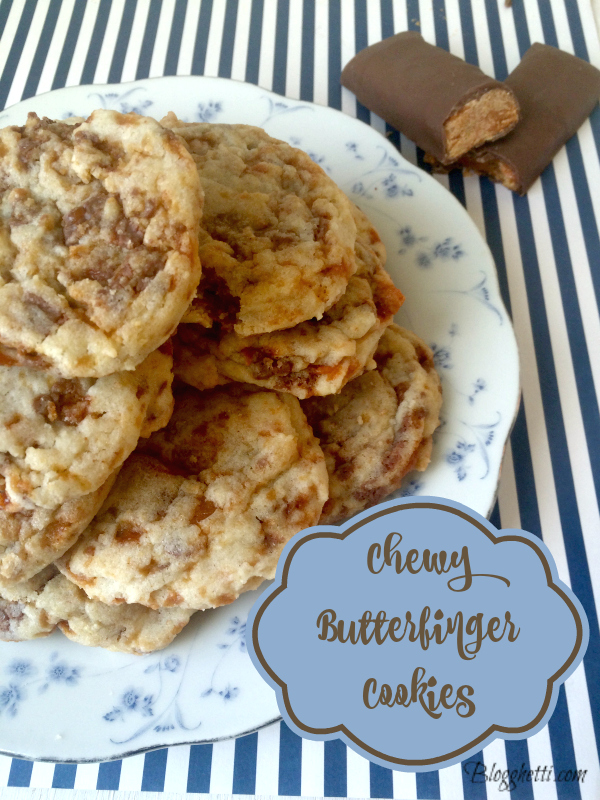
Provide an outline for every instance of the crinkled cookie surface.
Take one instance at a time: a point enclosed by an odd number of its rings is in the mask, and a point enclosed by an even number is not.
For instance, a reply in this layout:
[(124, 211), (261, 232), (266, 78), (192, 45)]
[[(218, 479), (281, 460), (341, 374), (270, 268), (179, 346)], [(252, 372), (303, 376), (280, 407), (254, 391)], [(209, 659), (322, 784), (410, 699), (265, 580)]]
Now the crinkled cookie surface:
[(384, 333), (375, 354), (377, 368), (348, 383), (339, 395), (305, 400), (302, 406), (325, 454), (329, 476), (329, 497), (323, 510), (320, 524), (337, 523), (353, 514), (378, 503), (399, 486), (404, 476), (413, 469), (424, 470), (430, 461), (433, 433), (438, 424), (442, 398), (439, 378), (434, 368), (432, 352), (422, 340), (413, 333), (393, 324)]
[(0, 476), (0, 589), (29, 579), (67, 551), (99, 510), (114, 482), (117, 472), (116, 470), (102, 486), (86, 495), (67, 501), (52, 510), (30, 505), (26, 507), (11, 502), (6, 492), (4, 478)]
[(48, 635), (58, 626), (67, 637), (81, 644), (89, 646), (100, 646), (113, 651), (137, 654), (149, 653), (167, 646), (188, 622), (193, 612), (182, 609), (162, 609), (157, 611), (138, 605), (108, 605), (88, 598), (84, 592), (65, 578), (51, 565), (27, 581), (2, 590), (0, 598), (0, 641), (22, 641)]
[(37, 506), (53, 510), (68, 501), (93, 492), (106, 482), (113, 471), (119, 467), (136, 446), (140, 435), (146, 436), (166, 424), (172, 410), (172, 358), (170, 344), (164, 344), (161, 349), (153, 352), (134, 371), (116, 373), (105, 377), (72, 379), (60, 378), (50, 373), (26, 367), (0, 367), (0, 475), (5, 481), (4, 491), (10, 503), (30, 508)]
[(193, 297), (200, 277), (197, 236), (202, 207), (202, 192), (194, 163), (183, 142), (152, 119), (100, 109), (83, 122), (50, 121), (30, 114), (24, 127), (11, 126), (0, 131), (0, 363), (51, 368), (65, 377), (96, 377), (135, 367), (170, 336)]
[(321, 396), (339, 392), (348, 381), (375, 365), (372, 357), (381, 336), (402, 303), (403, 297), (383, 268), (385, 261), (385, 249), (376, 231), (363, 213), (354, 206), (353, 213), (357, 228), (355, 251), (358, 268), (341, 298), (320, 319), (300, 323), (290, 329), (246, 337), (222, 330), (216, 324), (208, 332), (200, 324), (184, 324), (179, 327), (175, 341), (175, 369), (178, 377), (199, 389), (210, 388), (230, 380), (250, 383), (280, 391), (289, 392), (302, 399), (315, 395)]
[(271, 137), (261, 129), (252, 126), (181, 122), (171, 113), (161, 122), (184, 138), (195, 160), (205, 192), (205, 203), (200, 242), (203, 277), (193, 304), (184, 320), (209, 326), (216, 321), (244, 336), (288, 328), (314, 317), (318, 318), (340, 298), (357, 266), (354, 253), (356, 231), (349, 202), (341, 190), (307, 154)]
[(296, 532), (317, 523), (327, 496), (328, 479), (323, 454), (295, 397), (240, 385), (229, 385), (224, 389), (201, 393), (187, 387), (176, 395), (175, 411), (168, 426), (153, 436), (128, 459), (100, 513), (70, 551), (57, 563), (62, 572), (94, 598), (111, 603), (118, 602), (139, 603), (154, 608), (178, 606), (191, 609), (202, 609), (231, 603), (241, 592), (257, 587), (264, 579), (273, 577), (281, 549)]

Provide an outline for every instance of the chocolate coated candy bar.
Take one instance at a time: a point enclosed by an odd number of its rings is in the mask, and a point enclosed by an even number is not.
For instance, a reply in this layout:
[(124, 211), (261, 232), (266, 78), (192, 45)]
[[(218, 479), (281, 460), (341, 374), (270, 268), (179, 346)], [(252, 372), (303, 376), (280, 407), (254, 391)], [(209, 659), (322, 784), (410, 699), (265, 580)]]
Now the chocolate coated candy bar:
[(600, 97), (600, 71), (585, 61), (551, 46), (535, 43), (528, 49), (520, 63), (506, 80), (517, 96), (521, 109), (521, 120), (515, 130), (502, 140), (485, 146), (461, 159), (460, 166), (483, 174), (524, 195), (559, 150), (578, 129), (594, 108)]
[(408, 31), (386, 39), (358, 53), (344, 68), (341, 78), (342, 84), (355, 93), (360, 102), (382, 117), (443, 163), (455, 160), (472, 148), (503, 135), (513, 128), (518, 119), (518, 104), (511, 90), (501, 83), (487, 76), (479, 69), (442, 49), (428, 44), (418, 32)]

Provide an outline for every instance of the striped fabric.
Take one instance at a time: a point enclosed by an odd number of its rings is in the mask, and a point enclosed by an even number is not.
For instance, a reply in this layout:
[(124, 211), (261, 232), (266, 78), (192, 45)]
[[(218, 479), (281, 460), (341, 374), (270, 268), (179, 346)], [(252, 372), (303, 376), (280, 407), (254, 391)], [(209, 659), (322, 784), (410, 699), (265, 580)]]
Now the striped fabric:
[[(244, 738), (207, 745), (175, 747), (110, 763), (75, 766), (27, 762), (0, 756), (0, 787), (107, 789), (236, 794), (477, 799), (512, 796), (518, 800), (600, 799), (600, 638), (598, 612), (600, 605), (600, 311), (600, 112), (598, 108), (524, 199), (484, 180), (453, 175), (439, 178), (463, 203), (487, 239), (496, 260), (504, 298), (513, 318), (521, 353), (523, 403), (507, 448), (498, 500), (491, 519), (499, 527), (522, 527), (543, 538), (555, 557), (562, 580), (569, 584), (582, 602), (590, 624), (590, 644), (583, 663), (561, 690), (558, 705), (548, 727), (527, 741), (496, 741), (466, 764), (419, 775), (391, 771), (372, 764), (337, 741), (322, 743), (299, 739), (282, 722)], [(509, 9), (503, 0), (4, 0), (0, 2), (0, 108), (62, 86), (123, 81), (163, 75), (207, 74), (248, 81), (283, 94), (339, 108), (387, 133), (411, 162), (421, 163), (422, 153), (360, 105), (338, 82), (341, 68), (357, 50), (407, 27), (503, 80), (533, 41), (546, 41), (600, 66), (600, 45), (589, 0), (514, 0)], [(509, 771), (515, 784), (502, 780)]]

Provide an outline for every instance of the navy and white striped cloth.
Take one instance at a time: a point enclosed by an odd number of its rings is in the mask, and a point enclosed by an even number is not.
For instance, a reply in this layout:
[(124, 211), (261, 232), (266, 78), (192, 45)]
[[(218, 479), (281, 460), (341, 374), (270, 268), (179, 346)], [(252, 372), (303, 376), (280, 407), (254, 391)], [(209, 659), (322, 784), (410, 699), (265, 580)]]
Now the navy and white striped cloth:
[[(106, 764), (66, 765), (27, 762), (0, 756), (0, 787), (107, 789), (233, 794), (422, 798), (479, 800), (510, 795), (518, 800), (600, 799), (600, 630), (600, 412), (600, 109), (596, 110), (524, 199), (484, 180), (454, 175), (439, 178), (463, 203), (487, 239), (496, 260), (504, 299), (513, 319), (521, 354), (523, 403), (507, 448), (498, 500), (491, 520), (499, 527), (521, 527), (542, 537), (555, 557), (562, 580), (569, 584), (583, 603), (590, 625), (590, 644), (583, 663), (562, 688), (557, 708), (548, 726), (529, 740), (494, 743), (466, 764), (418, 775), (390, 771), (369, 763), (337, 741), (322, 743), (299, 739), (282, 722), (240, 739), (205, 745), (175, 747)], [(542, 40), (600, 65), (600, 44), (589, 0), (513, 0), (511, 8), (502, 0), (0, 0), (0, 109), (41, 92), (75, 84), (118, 82), (163, 75), (207, 74), (252, 82), (285, 95), (336, 107), (386, 132), (386, 124), (363, 108), (339, 83), (340, 69), (357, 51), (396, 32), (410, 28), (502, 80), (514, 68), (531, 42)], [(411, 162), (420, 164), (422, 156), (411, 143), (389, 129), (387, 133)], [(513, 786), (502, 779), (507, 771), (513, 775)]]

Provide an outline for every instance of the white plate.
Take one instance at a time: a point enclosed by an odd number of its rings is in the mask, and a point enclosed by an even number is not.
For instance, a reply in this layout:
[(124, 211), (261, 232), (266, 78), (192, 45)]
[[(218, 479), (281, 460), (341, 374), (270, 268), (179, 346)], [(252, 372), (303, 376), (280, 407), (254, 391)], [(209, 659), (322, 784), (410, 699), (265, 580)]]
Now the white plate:
[[(278, 96), (254, 86), (221, 79), (197, 77), (167, 77), (120, 85), (70, 87), (27, 100), (0, 114), (0, 125), (23, 124), (28, 110), (54, 118), (87, 115), (99, 106), (147, 114), (159, 119), (171, 109), (187, 121), (241, 122), (257, 125), (307, 151), (370, 217), (379, 230), (388, 251), (388, 270), (407, 298), (397, 320), (423, 337), (433, 347), (444, 390), (443, 423), (437, 434), (432, 462), (426, 473), (410, 474), (398, 495), (437, 495), (459, 501), (486, 516), (494, 501), (504, 446), (519, 402), (518, 354), (511, 324), (501, 301), (493, 259), (471, 218), (450, 193), (428, 175), (411, 165), (375, 130), (335, 110)], [(61, 761), (103, 760), (171, 744), (208, 741), (235, 736), (258, 728), (279, 717), (275, 696), (254, 669), (245, 650), (244, 631), (248, 611), (260, 592), (251, 592), (228, 607), (198, 615), (169, 648), (147, 657), (131, 657), (76, 645), (57, 633), (46, 639), (0, 647), (0, 752), (32, 758)]]

